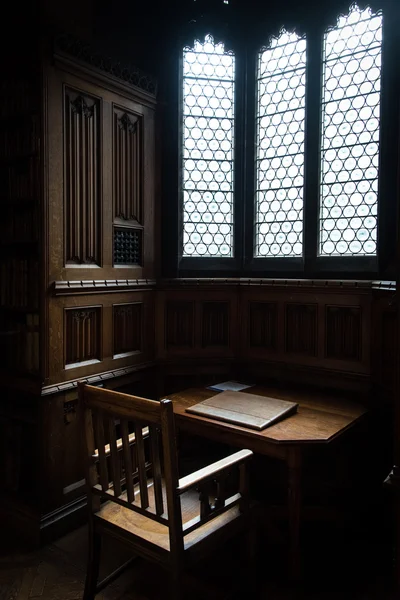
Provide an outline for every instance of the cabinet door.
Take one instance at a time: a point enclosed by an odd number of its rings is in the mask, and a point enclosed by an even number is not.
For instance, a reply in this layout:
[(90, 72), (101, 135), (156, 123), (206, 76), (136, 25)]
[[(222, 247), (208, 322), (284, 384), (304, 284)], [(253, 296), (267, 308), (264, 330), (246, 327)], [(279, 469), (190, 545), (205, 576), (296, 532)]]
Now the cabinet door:
[(48, 165), (48, 218), (47, 223), (49, 244), (48, 253), (48, 280), (107, 280), (152, 278), (154, 271), (154, 108), (137, 100), (134, 95), (124, 94), (60, 69), (52, 68), (48, 72), (46, 133)]
[(154, 318), (152, 281), (154, 273), (154, 100), (139, 97), (127, 86), (117, 86), (105, 77), (101, 80), (94, 74), (53, 66), (46, 68), (44, 135), (44, 173), (47, 180), (44, 202), (44, 259), (48, 293), (45, 301), (46, 323), (43, 340), (46, 357), (46, 383), (51, 385), (103, 373), (118, 375), (119, 370), (144, 367), (154, 359)]

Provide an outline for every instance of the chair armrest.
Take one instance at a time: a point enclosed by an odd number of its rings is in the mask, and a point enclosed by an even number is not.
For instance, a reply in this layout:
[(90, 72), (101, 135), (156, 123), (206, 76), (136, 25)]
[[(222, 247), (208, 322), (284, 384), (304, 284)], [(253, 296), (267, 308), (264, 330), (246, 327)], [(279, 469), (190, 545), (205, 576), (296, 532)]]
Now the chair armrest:
[(192, 473), (180, 479), (177, 490), (178, 494), (182, 494), (202, 482), (215, 477), (234, 466), (242, 463), (249, 459), (253, 455), (252, 451), (245, 449), (231, 455), (225, 458)]

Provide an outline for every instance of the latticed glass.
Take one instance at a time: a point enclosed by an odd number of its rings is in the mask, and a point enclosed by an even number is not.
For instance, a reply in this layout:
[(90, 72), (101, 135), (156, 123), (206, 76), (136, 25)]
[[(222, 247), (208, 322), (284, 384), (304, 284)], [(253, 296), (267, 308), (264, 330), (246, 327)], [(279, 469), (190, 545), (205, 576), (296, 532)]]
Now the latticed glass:
[(294, 257), (302, 255), (303, 237), (304, 140), (306, 57), (306, 39), (294, 33), (289, 33), (283, 30), (278, 37), (273, 38), (269, 47), (259, 54), (257, 80), (256, 166), (255, 257)]
[(370, 9), (361, 10), (354, 5), (347, 16), (339, 17), (337, 26), (325, 32), (324, 41), (322, 126), (322, 153), (319, 228), (319, 255), (376, 255), (377, 228), (380, 98), (382, 19), (381, 13), (372, 13)]
[(233, 55), (225, 52), (223, 44), (214, 44), (212, 36), (206, 36), (204, 43), (196, 41), (193, 48), (185, 48), (183, 52), (183, 256), (202, 257), (233, 257), (233, 197), (234, 123), (235, 59)]

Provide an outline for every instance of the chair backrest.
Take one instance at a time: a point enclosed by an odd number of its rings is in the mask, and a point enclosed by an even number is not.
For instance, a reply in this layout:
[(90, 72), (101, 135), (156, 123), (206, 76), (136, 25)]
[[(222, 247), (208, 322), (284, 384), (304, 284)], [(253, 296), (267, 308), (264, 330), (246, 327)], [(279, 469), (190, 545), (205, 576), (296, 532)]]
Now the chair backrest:
[[(179, 481), (173, 407), (171, 400), (155, 401), (83, 384), (79, 384), (79, 397), (82, 409), (85, 448), (87, 488), (92, 511), (99, 510), (101, 498), (110, 500), (164, 524), (169, 527), (170, 549), (175, 552), (183, 552), (183, 539), (180, 500), (177, 490)], [(151, 490), (152, 498), (150, 503), (148, 486), (150, 475), (152, 480)], [(163, 496), (162, 473), (165, 481), (166, 505)]]

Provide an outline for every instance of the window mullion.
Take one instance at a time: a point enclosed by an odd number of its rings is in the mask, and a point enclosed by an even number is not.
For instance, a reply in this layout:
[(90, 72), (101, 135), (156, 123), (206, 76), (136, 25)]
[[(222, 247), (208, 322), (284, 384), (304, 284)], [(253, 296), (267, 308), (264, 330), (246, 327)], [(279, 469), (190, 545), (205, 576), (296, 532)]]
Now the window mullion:
[(314, 32), (307, 35), (306, 68), (306, 92), (305, 133), (305, 168), (303, 230), (304, 258), (304, 265), (306, 273), (311, 273), (315, 271), (318, 244), (318, 223), (320, 180), (320, 160), (321, 113), (322, 87), (321, 83), (322, 73), (322, 42), (323, 36)]
[(243, 269), (244, 239), (244, 217), (245, 211), (244, 207), (245, 177), (244, 169), (246, 152), (246, 98), (245, 94), (246, 78), (246, 57), (244, 49), (239, 45), (235, 52), (236, 61), (235, 76), (235, 109), (234, 118), (235, 122), (234, 151), (234, 256), (239, 269)]
[(244, 261), (247, 268), (253, 261), (255, 229), (254, 219), (255, 171), (256, 147), (255, 141), (256, 137), (255, 125), (256, 113), (256, 98), (257, 94), (256, 69), (257, 52), (255, 48), (250, 47), (247, 51), (246, 56), (246, 75), (244, 88), (245, 94), (245, 113), (244, 134), (243, 138), (245, 151), (244, 152), (244, 187), (243, 191), (244, 209)]

